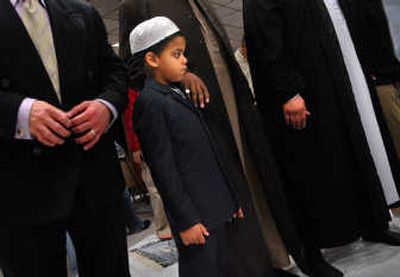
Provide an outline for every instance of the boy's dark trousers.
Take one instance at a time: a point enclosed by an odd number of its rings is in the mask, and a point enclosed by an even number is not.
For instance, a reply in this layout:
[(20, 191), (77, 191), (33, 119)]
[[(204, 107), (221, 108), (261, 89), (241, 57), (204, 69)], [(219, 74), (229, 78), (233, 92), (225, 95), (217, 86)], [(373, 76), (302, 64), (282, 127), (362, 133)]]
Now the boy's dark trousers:
[(211, 230), (209, 230), (210, 236), (206, 238), (206, 244), (202, 245), (194, 245), (184, 246), (180, 238), (176, 238), (176, 243), (178, 248), (179, 258), (179, 277), (236, 277), (234, 270), (235, 267), (232, 260), (230, 260), (230, 249), (236, 225), (240, 222), (232, 221), (223, 224)]

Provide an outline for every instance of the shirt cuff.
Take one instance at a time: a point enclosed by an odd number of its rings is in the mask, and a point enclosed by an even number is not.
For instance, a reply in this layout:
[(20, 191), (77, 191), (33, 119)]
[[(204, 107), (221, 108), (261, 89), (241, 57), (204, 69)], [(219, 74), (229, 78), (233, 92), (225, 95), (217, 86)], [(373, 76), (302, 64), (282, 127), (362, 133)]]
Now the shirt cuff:
[(102, 99), (98, 99), (96, 100), (104, 104), (111, 112), (113, 117), (106, 131), (104, 132), (107, 132), (111, 127), (115, 121), (118, 117), (118, 113), (114, 105), (107, 101)]
[(17, 121), (15, 135), (15, 139), (26, 140), (33, 140), (33, 138), (30, 132), (29, 125), (29, 118), (32, 106), (35, 99), (29, 98), (25, 98), (21, 103), (21, 104), (18, 110)]

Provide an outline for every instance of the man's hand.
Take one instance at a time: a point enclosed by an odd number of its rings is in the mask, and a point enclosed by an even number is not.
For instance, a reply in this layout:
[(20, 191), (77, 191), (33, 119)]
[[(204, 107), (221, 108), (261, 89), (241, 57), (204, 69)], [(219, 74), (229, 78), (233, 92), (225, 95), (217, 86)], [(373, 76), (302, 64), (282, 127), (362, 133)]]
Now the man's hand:
[(210, 95), (208, 91), (207, 87), (203, 81), (196, 75), (192, 73), (188, 72), (187, 72), (184, 77), (182, 81), (182, 83), (185, 89), (185, 93), (190, 94), (191, 94), (191, 98), (193, 102), (196, 107), (200, 106), (200, 108), (204, 108), (207, 103), (209, 103), (210, 99)]
[(70, 128), (71, 122), (67, 114), (64, 112), (46, 102), (37, 100), (32, 103), (32, 105), (29, 117), (29, 127), (31, 135), (41, 143), (49, 147), (53, 147), (58, 145), (62, 145), (65, 141), (65, 138), (69, 137), (71, 133), (68, 129)]
[(180, 236), (182, 241), (185, 246), (192, 245), (206, 244), (206, 239), (209, 235), (208, 231), (207, 230), (203, 224), (200, 223), (193, 226), (188, 229), (181, 232), (180, 231)]
[(283, 105), (283, 110), (286, 124), (291, 126), (295, 129), (299, 130), (305, 128), (307, 123), (307, 118), (310, 114), (306, 107), (304, 99), (300, 96), (295, 96), (295, 97), (291, 99)]
[(99, 140), (101, 136), (106, 130), (110, 122), (112, 116), (110, 110), (104, 104), (97, 100), (93, 100), (91, 101), (85, 101), (78, 105), (68, 112), (67, 116), (71, 119), (72, 125), (72, 129), (73, 133), (81, 135), (75, 139), (75, 143), (82, 144), (85, 151), (91, 149)]

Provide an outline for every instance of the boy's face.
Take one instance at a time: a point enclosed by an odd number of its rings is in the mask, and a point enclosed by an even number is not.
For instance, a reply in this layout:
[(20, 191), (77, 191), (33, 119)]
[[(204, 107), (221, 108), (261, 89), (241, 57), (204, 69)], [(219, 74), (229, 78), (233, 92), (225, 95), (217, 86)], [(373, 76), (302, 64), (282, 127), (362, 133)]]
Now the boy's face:
[(165, 84), (169, 84), (175, 82), (180, 82), (183, 78), (187, 71), (187, 60), (184, 54), (186, 46), (186, 42), (184, 36), (179, 36), (174, 38), (169, 42), (168, 42), (163, 51), (159, 55), (155, 57), (156, 67), (153, 67), (154, 71), (154, 78), (161, 83)]

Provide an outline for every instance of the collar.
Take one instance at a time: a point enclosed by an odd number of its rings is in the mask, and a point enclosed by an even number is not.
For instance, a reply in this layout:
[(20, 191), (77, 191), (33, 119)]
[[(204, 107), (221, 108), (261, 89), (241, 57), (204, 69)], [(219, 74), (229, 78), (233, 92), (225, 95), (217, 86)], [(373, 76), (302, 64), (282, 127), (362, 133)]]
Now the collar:
[(152, 78), (147, 78), (145, 82), (144, 88), (150, 88), (156, 90), (165, 94), (170, 93), (175, 93), (172, 88), (171, 86), (165, 85), (160, 83)]
[[(13, 7), (15, 7), (23, 0), (9, 0), (11, 3)], [(45, 0), (38, 0), (43, 7), (47, 7), (46, 6)]]

